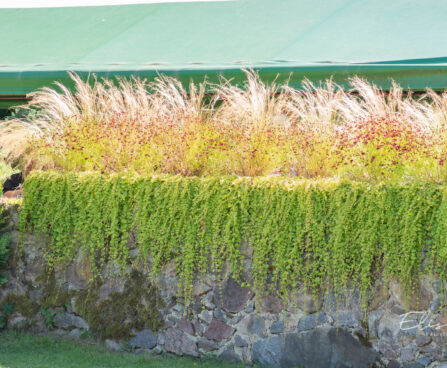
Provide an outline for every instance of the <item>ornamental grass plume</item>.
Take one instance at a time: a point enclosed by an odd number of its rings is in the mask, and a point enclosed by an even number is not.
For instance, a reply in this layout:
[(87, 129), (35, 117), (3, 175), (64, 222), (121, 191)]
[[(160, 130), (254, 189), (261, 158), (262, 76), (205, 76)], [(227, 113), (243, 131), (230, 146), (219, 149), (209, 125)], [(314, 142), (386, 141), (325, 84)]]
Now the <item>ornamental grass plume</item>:
[(0, 149), (10, 162), (19, 163), (26, 171), (37, 169), (67, 171), (132, 172), (140, 174), (167, 173), (191, 176), (222, 175), (256, 176), (279, 174), (311, 178), (330, 177), (372, 181), (390, 179), (424, 178), (441, 182), (447, 179), (444, 163), (447, 156), (447, 93), (438, 94), (430, 90), (417, 99), (410, 93), (404, 94), (402, 88), (394, 84), (388, 93), (357, 77), (350, 79), (352, 90), (345, 91), (330, 80), (317, 85), (305, 79), (300, 90), (275, 83), (265, 84), (256, 72), (248, 70), (244, 85), (235, 85), (224, 79), (217, 84), (191, 82), (187, 89), (175, 78), (160, 76), (151, 81), (137, 79), (99, 80), (93, 76), (85, 81), (75, 74), (71, 74), (75, 87), (73, 92), (61, 84), (32, 93), (30, 103), (23, 108), (35, 112), (25, 117), (0, 122)]

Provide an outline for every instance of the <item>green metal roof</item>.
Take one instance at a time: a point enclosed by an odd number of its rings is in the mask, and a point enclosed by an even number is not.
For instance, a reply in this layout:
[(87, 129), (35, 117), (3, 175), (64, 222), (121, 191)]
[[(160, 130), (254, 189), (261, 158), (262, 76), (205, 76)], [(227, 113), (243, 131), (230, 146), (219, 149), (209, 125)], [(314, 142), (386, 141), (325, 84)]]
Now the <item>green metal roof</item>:
[(205, 75), (216, 81), (219, 74), (239, 80), (244, 76), (240, 69), (244, 67), (258, 68), (263, 79), (272, 80), (279, 74), (279, 79), (287, 79), (292, 71), (291, 84), (298, 87), (304, 77), (317, 81), (332, 77), (342, 85), (348, 75), (362, 75), (384, 88), (389, 87), (391, 77), (406, 88), (423, 89), (427, 87), (445, 90), (447, 82), (447, 2), (435, 0), (239, 0), (224, 2), (201, 2), (89, 7), (18, 9), (0, 9), (0, 97), (22, 96), (40, 87), (50, 85), (56, 80), (68, 83), (67, 70), (85, 74), (93, 72), (102, 76), (137, 75), (150, 78), (159, 73), (174, 75), (186, 81), (192, 78), (202, 81)]

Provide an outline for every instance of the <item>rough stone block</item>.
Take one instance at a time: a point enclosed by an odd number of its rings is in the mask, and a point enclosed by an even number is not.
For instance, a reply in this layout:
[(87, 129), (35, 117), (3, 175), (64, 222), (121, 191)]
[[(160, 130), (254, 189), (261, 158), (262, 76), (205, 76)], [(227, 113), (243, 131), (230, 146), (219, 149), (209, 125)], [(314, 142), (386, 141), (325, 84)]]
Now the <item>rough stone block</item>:
[(275, 313), (279, 313), (283, 310), (284, 306), (282, 300), (276, 297), (272, 296), (266, 296), (261, 298), (260, 299), (258, 305), (257, 303), (257, 308), (260, 312)]
[(225, 323), (215, 318), (211, 321), (211, 322), (207, 328), (204, 333), (204, 337), (205, 337), (210, 340), (221, 341), (229, 337), (233, 334), (234, 330), (235, 329)]
[(186, 334), (182, 331), (177, 329), (171, 328), (166, 331), (165, 336), (165, 351), (173, 353), (177, 355), (188, 355), (197, 357), (199, 355), (196, 343)]
[(284, 322), (283, 320), (279, 320), (272, 323), (270, 327), (270, 332), (273, 334), (280, 334), (284, 332)]
[(298, 331), (304, 331), (314, 329), (316, 326), (321, 325), (328, 322), (328, 319), (326, 314), (322, 312), (321, 313), (317, 313), (306, 316), (300, 319), (298, 325)]
[(178, 328), (184, 332), (188, 334), (193, 336), (195, 334), (195, 330), (193, 325), (191, 321), (190, 321), (185, 317), (178, 322)]
[(246, 306), (248, 302), (252, 297), (253, 293), (249, 288), (241, 287), (239, 283), (230, 276), (223, 284), (220, 288), (218, 284), (214, 289), (214, 303), (226, 311), (233, 313), (237, 313), (243, 310)]
[(71, 329), (76, 328), (82, 329), (86, 329), (90, 328), (86, 321), (82, 318), (68, 313), (63, 313), (61, 314), (57, 314), (54, 319), (54, 325), (59, 328), (66, 329)]
[(234, 345), (237, 347), (247, 347), (248, 345), (247, 341), (240, 336), (241, 335), (236, 335), (234, 339)]
[(131, 339), (129, 340), (129, 344), (132, 346), (137, 348), (150, 349), (154, 348), (157, 344), (157, 335), (153, 334), (151, 330), (150, 329), (146, 329), (135, 333), (135, 336)]

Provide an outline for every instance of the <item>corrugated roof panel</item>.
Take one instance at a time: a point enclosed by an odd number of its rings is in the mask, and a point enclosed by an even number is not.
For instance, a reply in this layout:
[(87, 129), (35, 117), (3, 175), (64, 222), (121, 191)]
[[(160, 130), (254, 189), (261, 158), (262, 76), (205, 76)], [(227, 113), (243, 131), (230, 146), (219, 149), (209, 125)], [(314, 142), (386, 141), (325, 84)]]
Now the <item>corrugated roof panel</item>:
[(440, 89), (447, 87), (447, 3), (442, 1), (388, 0), (241, 0), (225, 2), (201, 2), (114, 6), (35, 9), (0, 9), (0, 34), (8, 36), (0, 39), (0, 96), (26, 94), (55, 80), (67, 82), (66, 71), (91, 72), (106, 76), (135, 74), (151, 78), (159, 72), (177, 75), (186, 80), (193, 77), (203, 79), (205, 75), (215, 80), (221, 72), (229, 77), (241, 78), (240, 67), (260, 68), (263, 78), (272, 79), (279, 73), (283, 79), (293, 72), (291, 83), (297, 87), (304, 77), (317, 81), (333, 76), (336, 81), (344, 82), (349, 75), (361, 74), (385, 88), (390, 85), (390, 78), (394, 78), (404, 86), (418, 89), (429, 87)]

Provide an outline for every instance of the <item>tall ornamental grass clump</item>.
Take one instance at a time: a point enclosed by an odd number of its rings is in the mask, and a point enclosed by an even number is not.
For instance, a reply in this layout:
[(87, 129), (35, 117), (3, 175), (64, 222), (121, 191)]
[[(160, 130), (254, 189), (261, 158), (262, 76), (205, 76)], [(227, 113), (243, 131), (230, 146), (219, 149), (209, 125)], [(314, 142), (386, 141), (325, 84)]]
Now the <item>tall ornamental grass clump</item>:
[(56, 89), (46, 88), (31, 95), (32, 100), (26, 108), (34, 110), (24, 118), (15, 118), (0, 123), (0, 148), (10, 161), (21, 165), (25, 172), (35, 169), (54, 169), (60, 171), (95, 171), (103, 173), (178, 174), (186, 176), (237, 175), (250, 177), (277, 174), (310, 178), (344, 178), (369, 182), (422, 179), (437, 182), (445, 182), (447, 173), (445, 163), (447, 152), (447, 93), (437, 94), (429, 90), (419, 98), (405, 94), (397, 84), (386, 94), (375, 86), (357, 78), (351, 78), (352, 91), (344, 91), (329, 80), (317, 86), (306, 80), (301, 91), (282, 85), (263, 83), (255, 72), (249, 71), (244, 86), (236, 86), (223, 79), (216, 85), (205, 82), (184, 87), (177, 79), (161, 76), (150, 82), (138, 79), (113, 81), (92, 79), (88, 82), (72, 74), (76, 87), (73, 93), (59, 83)]
[[(170, 261), (175, 264), (180, 281), (180, 292), (189, 301), (194, 282), (210, 271), (222, 276), (224, 272), (233, 274), (260, 292), (276, 293), (285, 299), (302, 284), (317, 294), (357, 286), (362, 292), (365, 307), (367, 293), (377, 279), (400, 280), (409, 294), (418, 284), (419, 277), (424, 274), (434, 274), (446, 281), (447, 189), (445, 185), (416, 182), (403, 184), (389, 183), (385, 185), (346, 181), (304, 179), (281, 177), (205, 177), (111, 175), (44, 172), (35, 171), (25, 181), (23, 208), (20, 217), (21, 232), (30, 231), (48, 236), (49, 242), (45, 251), (45, 259), (50, 270), (71, 262), (80, 250), (90, 260), (94, 275), (100, 275), (105, 262), (116, 262), (124, 271), (130, 262), (148, 267), (149, 274), (156, 276)], [(138, 259), (130, 260), (130, 248), (138, 247)], [(252, 268), (246, 269), (244, 254), (252, 259)], [(128, 242), (135, 237), (136, 244)]]

